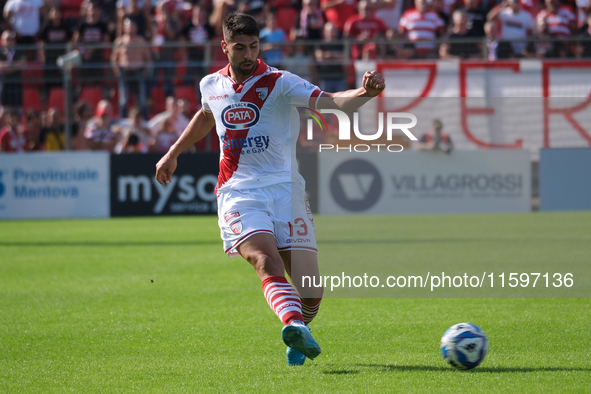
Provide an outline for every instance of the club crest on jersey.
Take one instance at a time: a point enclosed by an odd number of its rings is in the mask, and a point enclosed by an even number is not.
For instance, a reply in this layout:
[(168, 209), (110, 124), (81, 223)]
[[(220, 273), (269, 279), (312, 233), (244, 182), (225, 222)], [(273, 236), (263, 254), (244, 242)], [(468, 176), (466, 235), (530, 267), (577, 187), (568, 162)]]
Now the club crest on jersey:
[(221, 116), (223, 125), (230, 130), (241, 130), (250, 128), (257, 124), (260, 118), (260, 110), (255, 104), (247, 102), (237, 102), (239, 103), (234, 103), (226, 107), (222, 110)]
[(263, 100), (263, 101), (267, 98), (268, 94), (268, 87), (259, 87), (261, 88), (256, 88), (257, 97), (261, 100)]
[(241, 234), (243, 228), (241, 220), (238, 220), (230, 225), (230, 227), (234, 234), (238, 235)]

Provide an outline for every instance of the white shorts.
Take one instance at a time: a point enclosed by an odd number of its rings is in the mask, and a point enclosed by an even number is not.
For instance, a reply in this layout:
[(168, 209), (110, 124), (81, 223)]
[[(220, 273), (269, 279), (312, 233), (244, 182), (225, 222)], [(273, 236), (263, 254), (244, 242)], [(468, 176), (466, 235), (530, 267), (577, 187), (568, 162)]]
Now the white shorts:
[(232, 190), (218, 194), (218, 221), (224, 246), (224, 251), (231, 257), (239, 256), (237, 246), (249, 237), (258, 233), (268, 233), (273, 234), (279, 251), (298, 249), (317, 252), (314, 222), (308, 199), (303, 186), (296, 183), (282, 183), (261, 188), (238, 190)]

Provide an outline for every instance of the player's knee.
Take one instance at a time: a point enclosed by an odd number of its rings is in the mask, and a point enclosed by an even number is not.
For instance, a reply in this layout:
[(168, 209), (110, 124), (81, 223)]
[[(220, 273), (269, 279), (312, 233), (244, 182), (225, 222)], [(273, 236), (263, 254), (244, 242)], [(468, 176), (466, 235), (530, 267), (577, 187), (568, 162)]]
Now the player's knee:
[(258, 273), (270, 275), (283, 275), (283, 263), (280, 259), (274, 258), (268, 254), (263, 252), (250, 254), (247, 259), (249, 262), (255, 269)]

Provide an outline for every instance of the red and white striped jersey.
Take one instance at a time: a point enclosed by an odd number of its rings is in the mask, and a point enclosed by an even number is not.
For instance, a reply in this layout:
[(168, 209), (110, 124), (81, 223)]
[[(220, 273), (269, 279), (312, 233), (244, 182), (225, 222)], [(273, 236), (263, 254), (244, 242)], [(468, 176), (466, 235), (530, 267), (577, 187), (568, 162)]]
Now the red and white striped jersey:
[[(445, 25), (442, 19), (434, 12), (430, 11), (423, 13), (420, 12), (416, 9), (411, 9), (404, 12), (399, 23), (399, 31), (406, 33), (407, 39), (414, 42), (419, 41), (431, 41), (437, 39), (437, 31), (443, 28)], [(414, 45), (418, 48), (431, 48), (435, 45), (425, 43), (424, 44)]]
[(539, 12), (537, 16), (537, 20), (538, 24), (542, 23), (545, 18), (548, 25), (548, 32), (550, 36), (557, 37), (569, 37), (572, 33), (570, 27), (571, 23), (576, 20), (575, 15), (569, 7), (562, 6), (557, 11), (551, 12), (544, 9)]
[(306, 107), (316, 105), (316, 100), (322, 92), (318, 87), (289, 72), (275, 69), (258, 60), (255, 71), (246, 81), (239, 85), (230, 76), (230, 65), (219, 71), (203, 78), (200, 84), (203, 109), (214, 116), (221, 149), (217, 191), (222, 192), (229, 190), (257, 188), (285, 182), (303, 182), (303, 178), (297, 173), (297, 163), (295, 159), (295, 147), (299, 132), (299, 116), (295, 106)]

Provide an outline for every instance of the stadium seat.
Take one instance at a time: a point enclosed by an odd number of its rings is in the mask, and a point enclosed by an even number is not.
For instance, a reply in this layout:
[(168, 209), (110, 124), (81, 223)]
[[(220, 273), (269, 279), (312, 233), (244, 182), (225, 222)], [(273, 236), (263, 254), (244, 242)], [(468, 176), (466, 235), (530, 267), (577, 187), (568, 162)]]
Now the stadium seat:
[(150, 118), (151, 117), (161, 112), (165, 111), (166, 99), (163, 88), (158, 86), (151, 89), (150, 93), (150, 97), (152, 101), (152, 104), (149, 109)]
[(181, 51), (177, 50), (174, 55), (174, 59), (177, 65), (174, 71), (174, 76), (172, 81), (175, 86), (185, 84), (187, 76), (187, 62), (182, 60)]
[(180, 99), (184, 99), (189, 102), (191, 107), (191, 111), (197, 111), (197, 93), (195, 88), (191, 86), (179, 86), (175, 88), (175, 98)]
[(80, 101), (84, 101), (91, 105), (92, 108), (95, 108), (99, 101), (103, 99), (103, 94), (102, 89), (95, 87), (90, 87), (86, 88), (82, 88), (79, 98)]
[(80, 19), (80, 9), (82, 4), (84, 0), (60, 0), (60, 6), (62, 10), (64, 19)]
[(28, 109), (33, 109), (40, 112), (44, 109), (43, 108), (39, 90), (35, 89), (25, 88), (23, 91), (23, 105), (24, 113), (27, 113)]
[(288, 38), (289, 40), (291, 27), (295, 25), (296, 20), (298, 17), (298, 11), (291, 7), (282, 7), (277, 9), (276, 14), (276, 22), (278, 27), (282, 29)]
[(209, 73), (214, 73), (218, 71), (228, 64), (228, 58), (226, 54), (222, 50), (220, 46), (212, 46), (212, 61), (210, 66)]
[(22, 69), (23, 84), (25, 89), (38, 89), (44, 86), (44, 78), (43, 63), (30, 63)]
[(54, 107), (58, 109), (63, 117), (64, 116), (65, 110), (65, 104), (64, 106), (65, 98), (65, 93), (63, 88), (51, 88), (48, 98), (47, 103), (47, 109)]

